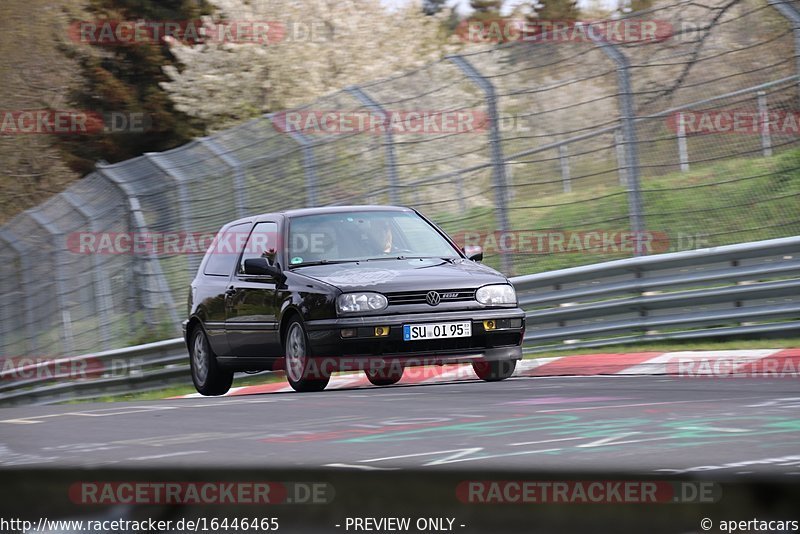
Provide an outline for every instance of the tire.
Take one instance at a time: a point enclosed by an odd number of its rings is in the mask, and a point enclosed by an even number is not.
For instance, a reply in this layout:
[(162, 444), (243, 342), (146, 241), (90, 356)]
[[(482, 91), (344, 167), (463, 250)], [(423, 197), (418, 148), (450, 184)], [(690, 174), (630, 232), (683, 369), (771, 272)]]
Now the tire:
[(373, 385), (380, 386), (388, 386), (396, 383), (403, 377), (404, 368), (400, 367), (399, 369), (395, 369), (365, 370), (365, 373), (368, 379)]
[(203, 395), (210, 396), (223, 395), (229, 391), (233, 381), (233, 372), (227, 371), (220, 367), (211, 348), (206, 335), (202, 327), (198, 326), (192, 330), (191, 338), (190, 365), (193, 383), (197, 391)]
[(308, 346), (308, 339), (301, 321), (297, 318), (293, 318), (288, 326), (284, 339), (285, 367), (287, 379), (290, 385), (295, 391), (304, 392), (321, 391), (326, 387), (330, 379), (330, 375), (324, 369), (314, 369)]
[(488, 382), (496, 381), (500, 381), (510, 377), (513, 373), (516, 367), (516, 360), (500, 360), (496, 361), (485, 361), (473, 362), (473, 368), (478, 378)]

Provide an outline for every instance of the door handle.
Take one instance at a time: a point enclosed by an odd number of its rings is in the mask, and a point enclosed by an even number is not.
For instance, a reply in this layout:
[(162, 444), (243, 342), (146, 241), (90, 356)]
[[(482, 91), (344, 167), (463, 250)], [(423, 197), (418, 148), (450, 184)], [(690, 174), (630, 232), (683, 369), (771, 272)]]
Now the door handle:
[(236, 288), (232, 287), (230, 287), (225, 291), (225, 295), (229, 297), (231, 297), (235, 295), (237, 291)]

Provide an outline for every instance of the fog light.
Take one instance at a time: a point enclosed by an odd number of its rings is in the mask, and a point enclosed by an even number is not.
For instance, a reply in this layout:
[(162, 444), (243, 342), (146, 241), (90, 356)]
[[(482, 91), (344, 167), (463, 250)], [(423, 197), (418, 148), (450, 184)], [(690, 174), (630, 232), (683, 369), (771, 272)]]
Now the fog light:
[(390, 328), (386, 326), (379, 326), (374, 328), (374, 335), (377, 337), (384, 337), (389, 335), (389, 332)]
[(340, 332), (342, 338), (346, 338), (355, 337), (357, 333), (357, 329), (342, 329)]
[(483, 323), (484, 329), (487, 331), (495, 330), (497, 327), (496, 321), (492, 320), (484, 320)]

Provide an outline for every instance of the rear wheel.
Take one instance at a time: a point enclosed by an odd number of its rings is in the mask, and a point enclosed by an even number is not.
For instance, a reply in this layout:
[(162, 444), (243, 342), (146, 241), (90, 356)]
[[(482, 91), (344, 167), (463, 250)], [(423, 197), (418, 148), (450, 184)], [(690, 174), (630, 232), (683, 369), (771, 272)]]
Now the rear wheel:
[(364, 370), (368, 379), (373, 385), (380, 386), (388, 386), (397, 383), (403, 376), (404, 369), (402, 368), (396, 369)]
[(219, 366), (202, 327), (198, 326), (192, 331), (190, 365), (193, 382), (197, 391), (203, 395), (211, 396), (222, 395), (228, 392), (232, 384), (233, 378), (233, 373), (225, 370)]
[(511, 377), (516, 367), (516, 360), (500, 360), (498, 361), (485, 361), (473, 362), (473, 368), (477, 376), (484, 381), (499, 381)]
[(315, 367), (309, 353), (307, 337), (303, 326), (299, 318), (293, 318), (287, 329), (284, 341), (286, 376), (291, 387), (299, 392), (321, 391), (326, 387), (330, 379), (330, 375), (324, 369)]

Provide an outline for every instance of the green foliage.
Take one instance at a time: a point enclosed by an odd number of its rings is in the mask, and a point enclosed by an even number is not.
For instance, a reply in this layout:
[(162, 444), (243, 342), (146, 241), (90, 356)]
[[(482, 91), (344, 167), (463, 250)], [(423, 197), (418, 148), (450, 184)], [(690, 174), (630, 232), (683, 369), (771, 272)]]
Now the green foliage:
[[(730, 159), (713, 164), (693, 166), (689, 172), (675, 172), (658, 177), (643, 178), (641, 185), (645, 214), (646, 230), (666, 237), (669, 241), (655, 246), (654, 253), (761, 240), (800, 234), (800, 218), (796, 215), (800, 192), (800, 150), (794, 149), (769, 157)], [(623, 187), (606, 183), (574, 185), (571, 193), (543, 193), (541, 189), (522, 188), (510, 206), (510, 229), (549, 232), (624, 231), (628, 229), (628, 199)], [(514, 256), (515, 275), (529, 274), (630, 257), (630, 252), (607, 249), (602, 251), (582, 250), (567, 252), (520, 253)], [(495, 214), (491, 208), (473, 208), (466, 213), (442, 214), (434, 218), (448, 233), (471, 232), (492, 233), (496, 228)], [(486, 251), (484, 262), (495, 268), (501, 268), (500, 255), (497, 251)], [(592, 221), (614, 221), (600, 224)]]

